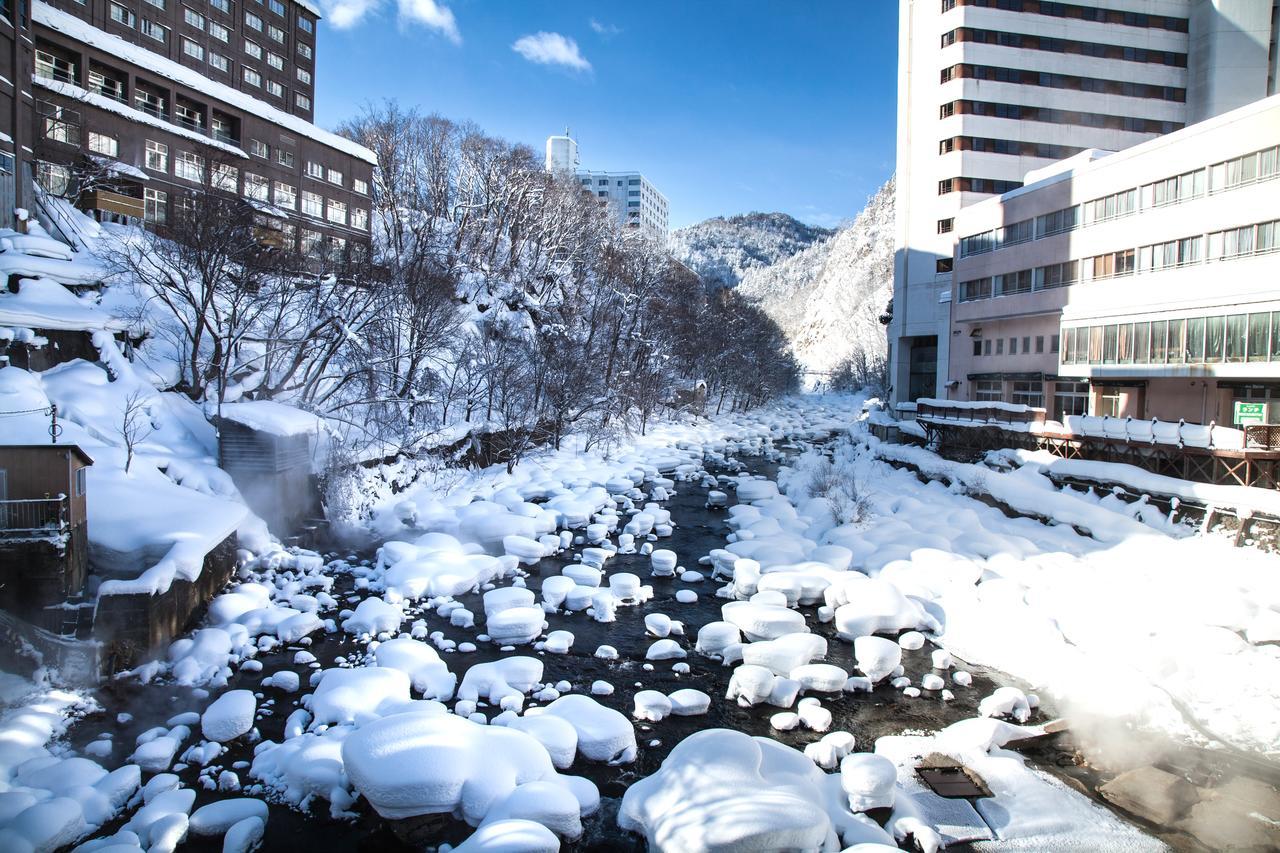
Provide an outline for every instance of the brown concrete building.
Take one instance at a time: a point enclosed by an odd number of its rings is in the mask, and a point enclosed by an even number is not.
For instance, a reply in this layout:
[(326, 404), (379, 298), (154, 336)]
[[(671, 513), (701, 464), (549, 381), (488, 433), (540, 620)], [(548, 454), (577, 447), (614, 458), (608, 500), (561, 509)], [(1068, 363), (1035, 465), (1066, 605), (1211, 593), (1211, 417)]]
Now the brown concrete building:
[(23, 155), (24, 147), (30, 148), (32, 136), (32, 115), (30, 96), (32, 45), (30, 37), (29, 4), (6, 0), (0, 4), (0, 112), (0, 227), (11, 227), (14, 222), (13, 209), (30, 204), (30, 173), (20, 167), (27, 160)]
[[(203, 185), (244, 198), (270, 230), (273, 245), (310, 254), (367, 246), (370, 232), (370, 194), (374, 156), (365, 148), (313, 125), (316, 8), (290, 0), (67, 0), (36, 2), (32, 5), (34, 142), (37, 181), (56, 194), (71, 196), (100, 219), (163, 225), (184, 196)], [(100, 171), (90, 190), (77, 194), (86, 167)]]

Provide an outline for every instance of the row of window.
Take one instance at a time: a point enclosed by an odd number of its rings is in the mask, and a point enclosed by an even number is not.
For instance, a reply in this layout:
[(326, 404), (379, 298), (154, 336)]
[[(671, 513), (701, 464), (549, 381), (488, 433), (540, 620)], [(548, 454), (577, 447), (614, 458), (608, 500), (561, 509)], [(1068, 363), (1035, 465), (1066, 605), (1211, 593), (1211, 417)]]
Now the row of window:
[(942, 84), (957, 79), (973, 79), (1061, 89), (1082, 91), (1091, 93), (1182, 102), (1186, 100), (1186, 88), (1080, 76), (968, 63), (960, 63), (942, 69), (940, 73)]
[(939, 154), (946, 154), (955, 151), (971, 151), (1033, 157), (1056, 160), (1064, 159), (1084, 150), (1079, 147), (1037, 142), (969, 136), (957, 136), (941, 140), (939, 146)]
[(1266, 311), (1128, 323), (1120, 323), (1062, 328), (1062, 364), (1194, 364), (1280, 361), (1280, 311)]
[(993, 251), (1030, 240), (1070, 231), (1080, 227), (1133, 214), (1145, 207), (1158, 207), (1182, 202), (1280, 177), (1280, 144), (1135, 188), (1126, 189), (1077, 205), (987, 231), (960, 238), (958, 255), (962, 258)]
[(946, 48), (958, 42), (982, 43), (1014, 48), (1080, 55), (1103, 59), (1117, 59), (1127, 61), (1181, 67), (1186, 67), (1188, 57), (1185, 53), (1109, 44), (968, 27), (960, 27), (943, 34), (941, 38), (941, 47)]
[(1270, 221), (1143, 246), (1137, 249), (1126, 249), (1062, 263), (979, 278), (960, 283), (959, 301), (966, 302), (1051, 288), (1089, 280), (1103, 280), (1145, 272), (1154, 272), (1206, 262), (1222, 261), (1280, 251), (1280, 221)]
[[(283, 245), (289, 250), (296, 246), (303, 255), (310, 257), (321, 257), (326, 256), (341, 257), (347, 250), (347, 242), (345, 238), (325, 235), (307, 228), (298, 229), (293, 223), (272, 223), (271, 228), (280, 232)], [(167, 224), (170, 201), (168, 192), (147, 187), (144, 191), (144, 221), (153, 225), (162, 225)], [(176, 199), (178, 206), (188, 202), (187, 196), (179, 194)]]
[(940, 108), (940, 118), (945, 119), (957, 114), (968, 114), (1016, 120), (1122, 130), (1131, 132), (1164, 134), (1180, 129), (1186, 125), (1180, 122), (1039, 107), (1016, 104), (961, 99), (942, 104)]
[[(210, 187), (229, 192), (241, 191), (245, 198), (269, 204), (287, 211), (300, 211), (304, 214), (361, 230), (368, 229), (368, 211), (363, 208), (351, 207), (349, 212), (347, 202), (324, 198), (319, 193), (303, 190), (300, 195), (296, 186), (246, 171), (240, 185), (240, 168), (220, 162), (209, 168), (203, 156), (187, 151), (178, 151), (173, 161), (173, 173), (175, 177), (203, 185), (207, 177)], [(166, 144), (148, 140), (146, 151), (146, 168), (167, 174), (169, 170), (169, 150)], [(95, 134), (90, 133), (91, 147)]]
[(1143, 28), (1161, 29), (1176, 32), (1188, 33), (1188, 19), (1170, 16), (1155, 15), (1043, 0), (941, 0), (943, 13), (959, 6), (987, 8), (1046, 16)]
[[(1019, 351), (1019, 339), (1021, 342), (1021, 352), (1025, 355), (1032, 354), (1034, 341), (1034, 354), (1044, 354), (1046, 350), (1046, 336), (1033, 336), (1011, 337), (1007, 338), (1009, 355), (1017, 355)], [(976, 357), (985, 356), (1001, 356), (1005, 354), (1006, 338), (977, 338), (972, 341), (972, 355)], [(1048, 341), (1048, 353), (1057, 353), (1059, 349), (1059, 335), (1051, 335)]]
[[(131, 9), (113, 0), (110, 11), (112, 20), (132, 27), (136, 16)], [(202, 13), (184, 4), (183, 17), (185, 22), (199, 29), (204, 29), (206, 16)], [(209, 7), (228, 16), (234, 15), (231, 0), (209, 0)], [(263, 19), (258, 15), (245, 10), (245, 25), (262, 32), (264, 28)], [(300, 13), (295, 20), (298, 29), (308, 34), (314, 34), (314, 21)], [(281, 0), (267, 0), (265, 5), (274, 14), (282, 18), (288, 17), (285, 5)], [(161, 11), (167, 10), (167, 0), (142, 0), (147, 4)], [(285, 32), (273, 24), (269, 24), (270, 29), (279, 33), (279, 37), (271, 36), (281, 43), (285, 41)], [(262, 0), (252, 0), (259, 6), (264, 5)], [(75, 0), (82, 5), (86, 0)]]
[(942, 195), (953, 192), (969, 192), (991, 194), (1002, 194), (1021, 187), (1022, 182), (983, 178), (959, 177), (940, 180), (938, 186), (938, 194)]

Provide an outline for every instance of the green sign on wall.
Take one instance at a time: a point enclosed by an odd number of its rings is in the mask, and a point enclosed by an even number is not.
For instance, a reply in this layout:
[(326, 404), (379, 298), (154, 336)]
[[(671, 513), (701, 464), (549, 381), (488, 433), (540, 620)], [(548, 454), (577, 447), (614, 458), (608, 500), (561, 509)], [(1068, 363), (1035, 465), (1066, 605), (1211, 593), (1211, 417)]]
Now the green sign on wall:
[(1264, 424), (1266, 416), (1266, 403), (1254, 402), (1234, 401), (1234, 423), (1242, 426), (1247, 425)]

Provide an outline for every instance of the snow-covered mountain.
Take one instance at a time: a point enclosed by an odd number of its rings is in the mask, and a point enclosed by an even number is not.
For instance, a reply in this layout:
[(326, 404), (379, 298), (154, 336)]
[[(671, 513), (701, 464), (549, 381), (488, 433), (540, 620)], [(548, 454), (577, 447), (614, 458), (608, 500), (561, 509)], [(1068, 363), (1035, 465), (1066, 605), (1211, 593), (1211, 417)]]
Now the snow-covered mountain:
[(786, 214), (753, 212), (729, 217), (715, 217), (671, 233), (669, 244), (670, 252), (701, 276), (708, 287), (736, 287), (747, 271), (768, 267), (831, 237), (836, 231), (805, 224)]
[(738, 290), (753, 299), (783, 328), (797, 357), (809, 371), (826, 372), (846, 358), (861, 353), (872, 363), (884, 357), (886, 342), (884, 327), (879, 321), (892, 295), (894, 224), (894, 183), (892, 178), (875, 193), (853, 222), (836, 231), (833, 235), (771, 265), (745, 270)]

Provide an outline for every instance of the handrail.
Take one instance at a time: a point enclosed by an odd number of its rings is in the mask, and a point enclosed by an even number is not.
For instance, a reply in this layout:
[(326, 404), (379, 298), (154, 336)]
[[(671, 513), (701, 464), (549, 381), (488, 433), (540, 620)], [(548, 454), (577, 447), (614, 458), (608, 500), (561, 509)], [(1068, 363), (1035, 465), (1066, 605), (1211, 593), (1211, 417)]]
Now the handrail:
[(17, 537), (40, 533), (60, 532), (68, 528), (67, 507), (67, 497), (63, 495), (55, 498), (0, 500), (0, 538)]

